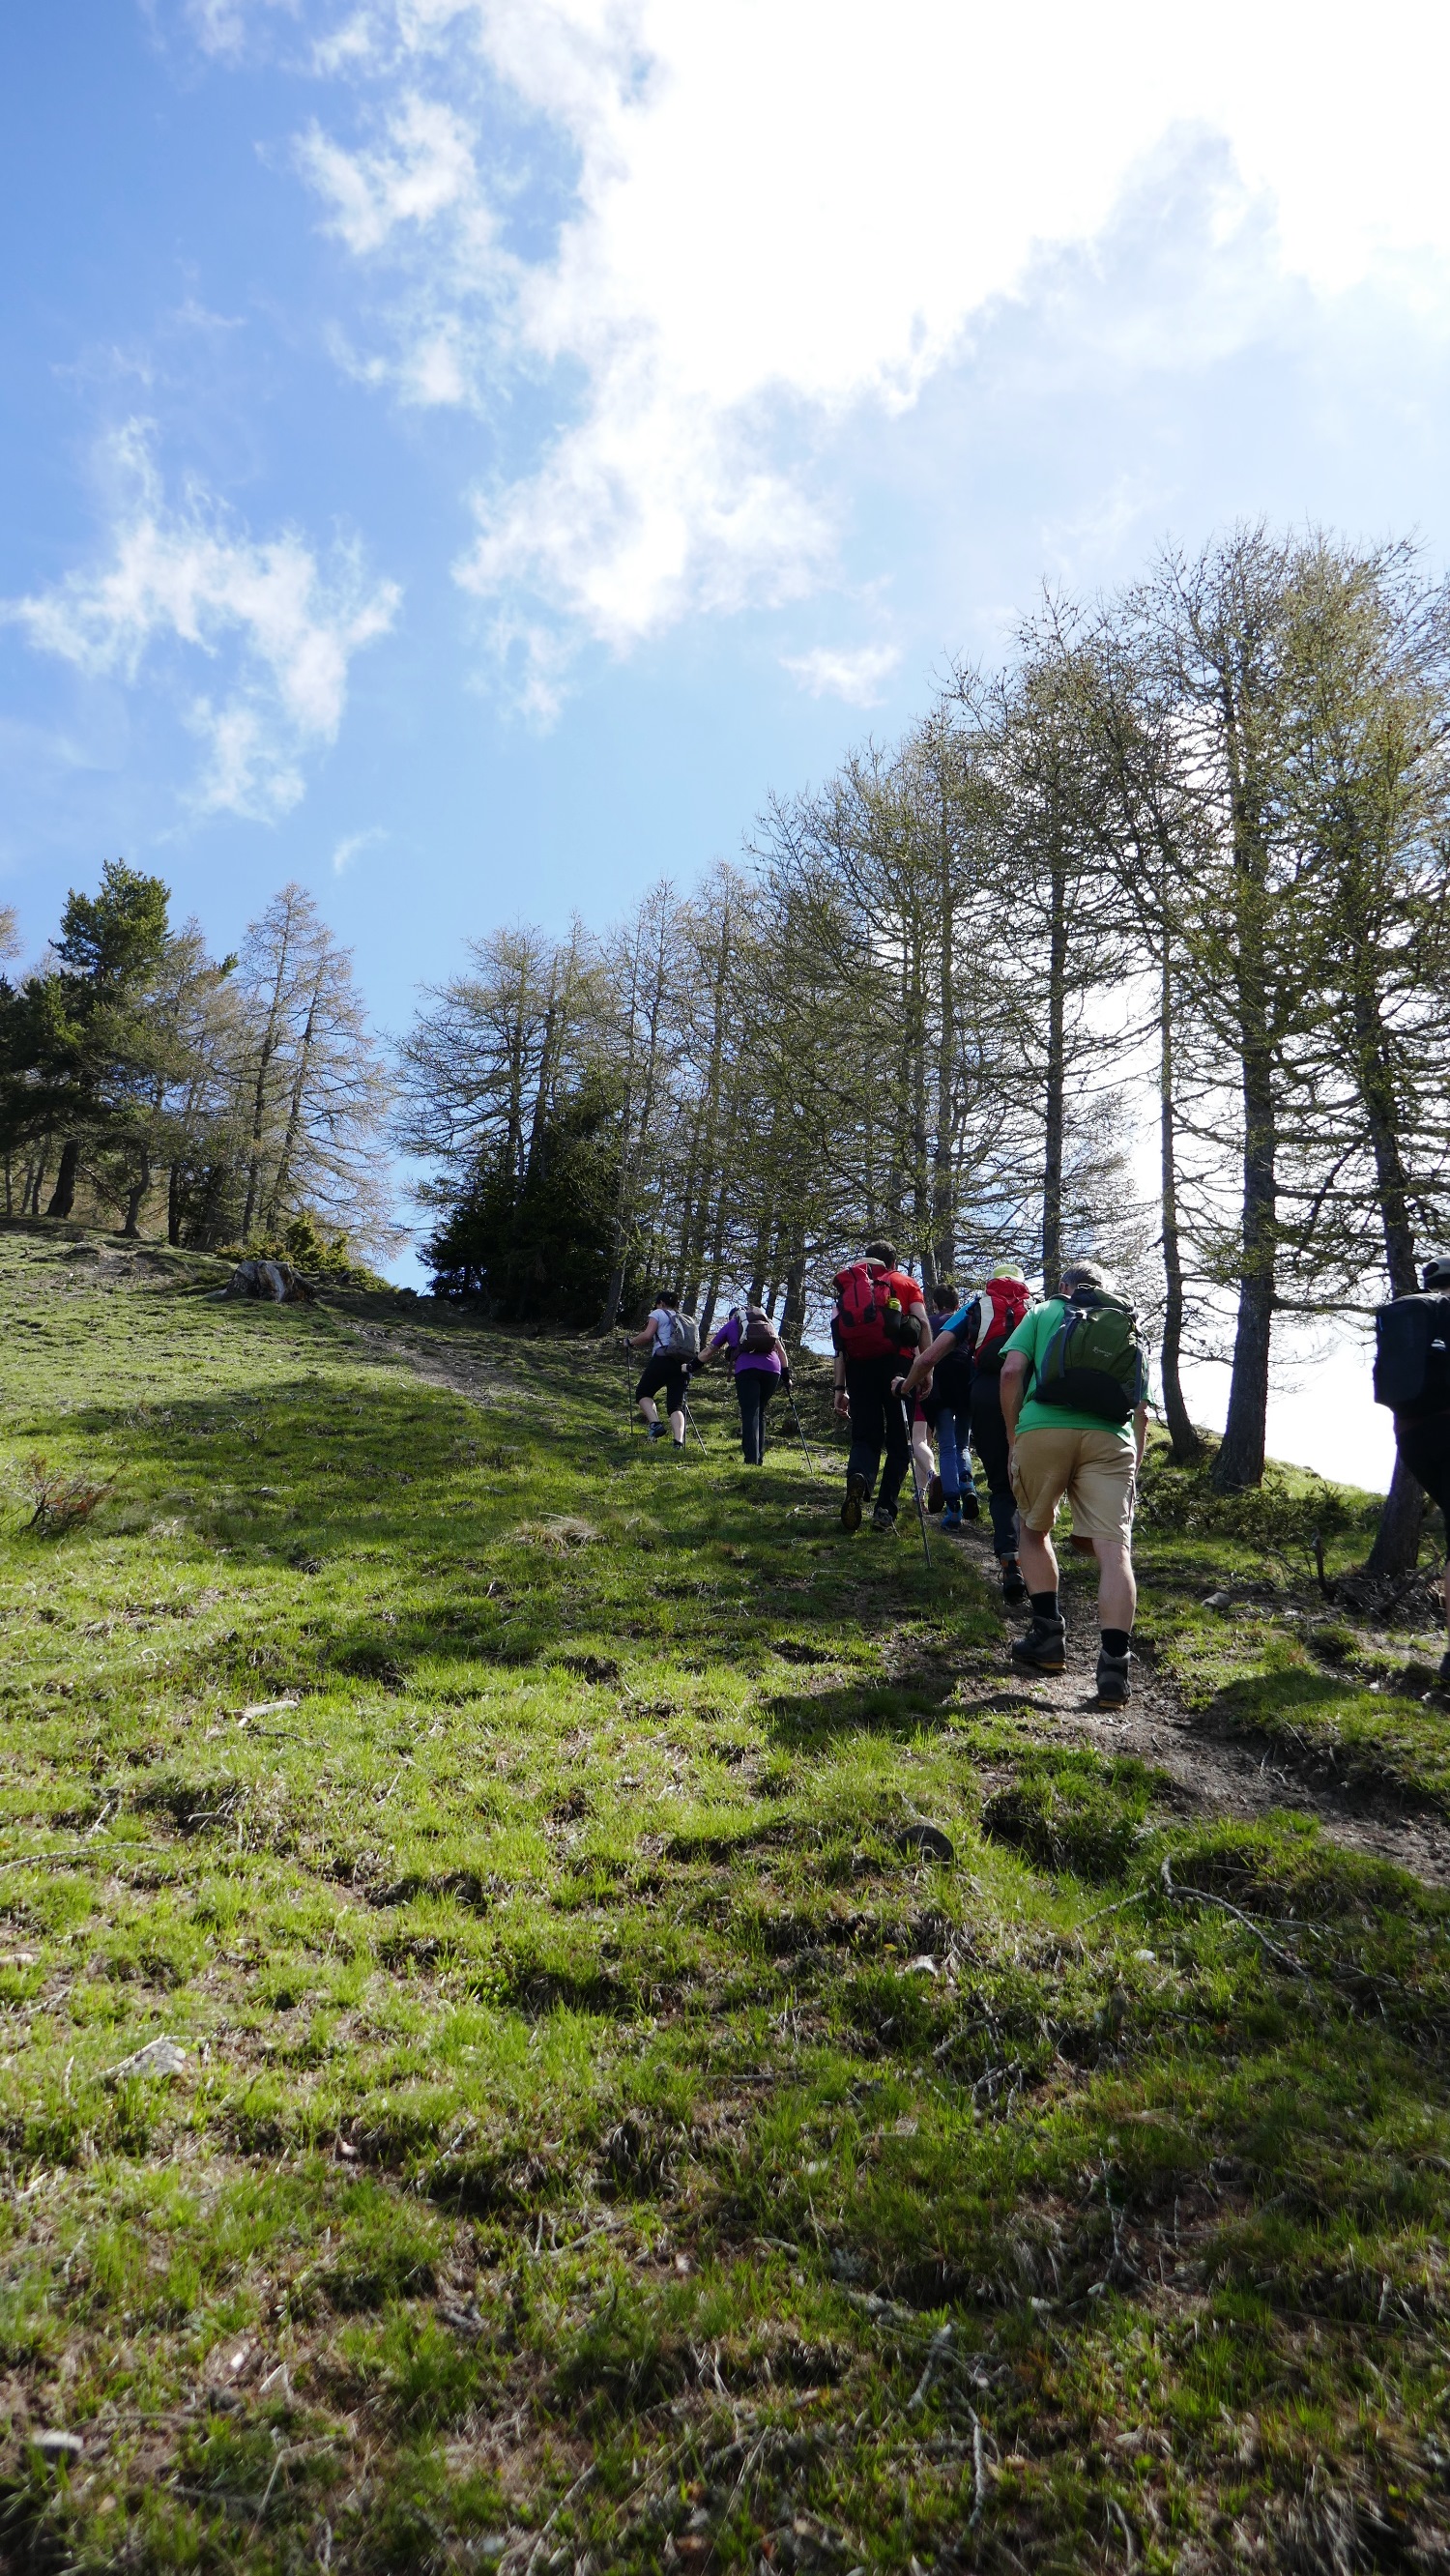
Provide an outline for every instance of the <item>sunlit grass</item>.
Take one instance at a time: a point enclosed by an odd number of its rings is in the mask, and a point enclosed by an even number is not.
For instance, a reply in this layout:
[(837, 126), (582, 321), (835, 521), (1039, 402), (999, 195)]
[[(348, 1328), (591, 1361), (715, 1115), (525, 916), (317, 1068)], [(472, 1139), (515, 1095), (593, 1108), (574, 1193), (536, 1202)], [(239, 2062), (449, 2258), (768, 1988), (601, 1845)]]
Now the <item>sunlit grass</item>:
[[(1158, 1777), (977, 1707), (1000, 1668), (1004, 1632), (988, 1595), (945, 1548), (929, 1580), (910, 1545), (840, 1537), (831, 1494), (782, 1443), (754, 1476), (733, 1457), (724, 1390), (700, 1394), (710, 1457), (680, 1464), (630, 1437), (620, 1365), (586, 1344), (526, 1343), (356, 1300), (350, 1313), (211, 1304), (205, 1264), (181, 1259), (171, 1287), (98, 1291), (44, 1230), (0, 1234), (0, 1370), (4, 1396), (0, 2136), (7, 2163), (0, 2343), (11, 2398), (4, 2543), (18, 2566), (377, 2569), (536, 2565), (954, 2567), (1229, 2563), (1236, 2525), (1272, 2564), (1429, 2563), (1445, 2532), (1440, 2455), (1447, 2213), (1445, 1904), (1396, 1871), (1342, 1854), (1293, 1817), (1255, 1827), (1188, 1820)], [(1194, 1692), (1258, 1728), (1306, 1720), (1438, 1795), (1430, 1712), (1371, 1692), (1280, 1617), (1303, 1570), (1286, 1564), (1248, 1622), (1203, 1609), (1215, 1566), (1247, 1581), (1264, 1553), (1244, 1538), (1149, 1523), (1146, 1622)], [(36, 1447), (114, 1489), (85, 1526), (54, 1542), (22, 1535), (21, 1463)], [(476, 1367), (481, 1403), (424, 1382), (386, 1346), (393, 1329)], [(162, 2035), (187, 2051), (180, 2075), (116, 2071)], [(904, 1829), (927, 1817), (951, 1837), (954, 1865), (925, 1859)], [(55, 2428), (81, 2436), (78, 2457), (26, 2447)]]

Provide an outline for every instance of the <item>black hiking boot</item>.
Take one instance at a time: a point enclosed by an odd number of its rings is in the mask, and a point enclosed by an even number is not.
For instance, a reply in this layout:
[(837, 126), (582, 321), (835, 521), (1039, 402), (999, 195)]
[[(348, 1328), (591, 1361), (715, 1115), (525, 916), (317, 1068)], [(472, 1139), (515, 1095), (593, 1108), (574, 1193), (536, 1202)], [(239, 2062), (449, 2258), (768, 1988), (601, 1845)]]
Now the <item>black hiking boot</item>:
[(1130, 1654), (1114, 1655), (1104, 1647), (1099, 1652), (1096, 1670), (1096, 1689), (1099, 1700), (1110, 1706), (1125, 1706), (1131, 1698)]
[(846, 1493), (840, 1511), (840, 1526), (847, 1532), (856, 1532), (861, 1525), (863, 1503), (867, 1490), (866, 1478), (858, 1472), (852, 1472), (847, 1476)]
[(1015, 1666), (1048, 1674), (1062, 1673), (1066, 1667), (1065, 1621), (1060, 1617), (1054, 1621), (1034, 1615), (1031, 1625), (1011, 1646), (1011, 1659)]
[(651, 1442), (657, 1441), (666, 1436), (666, 1426), (657, 1420), (647, 1426), (649, 1438)]
[(881, 1532), (895, 1531), (896, 1526), (896, 1514), (893, 1508), (883, 1503), (878, 1503), (872, 1515), (871, 1526), (873, 1530)]
[(1015, 1557), (1001, 1560), (1001, 1588), (1004, 1604), (1017, 1607), (1028, 1598), (1028, 1586)]
[(925, 1499), (925, 1508), (929, 1514), (934, 1515), (942, 1511), (944, 1503), (944, 1490), (940, 1476), (934, 1472), (930, 1478)]
[(961, 1500), (961, 1510), (963, 1519), (971, 1524), (980, 1520), (980, 1507), (979, 1500), (974, 1488), (968, 1486), (963, 1489)]

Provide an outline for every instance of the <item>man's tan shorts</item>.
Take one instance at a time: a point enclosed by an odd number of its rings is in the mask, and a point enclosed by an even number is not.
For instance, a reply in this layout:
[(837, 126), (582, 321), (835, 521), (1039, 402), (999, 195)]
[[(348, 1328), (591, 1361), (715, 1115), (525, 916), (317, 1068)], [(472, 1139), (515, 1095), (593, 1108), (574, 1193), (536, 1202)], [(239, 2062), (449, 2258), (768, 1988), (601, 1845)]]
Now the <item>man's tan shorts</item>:
[(1040, 1535), (1050, 1531), (1063, 1498), (1071, 1502), (1074, 1535), (1102, 1539), (1130, 1540), (1135, 1496), (1136, 1448), (1105, 1429), (1063, 1428), (1032, 1428), (1017, 1434), (1010, 1482), (1026, 1526)]

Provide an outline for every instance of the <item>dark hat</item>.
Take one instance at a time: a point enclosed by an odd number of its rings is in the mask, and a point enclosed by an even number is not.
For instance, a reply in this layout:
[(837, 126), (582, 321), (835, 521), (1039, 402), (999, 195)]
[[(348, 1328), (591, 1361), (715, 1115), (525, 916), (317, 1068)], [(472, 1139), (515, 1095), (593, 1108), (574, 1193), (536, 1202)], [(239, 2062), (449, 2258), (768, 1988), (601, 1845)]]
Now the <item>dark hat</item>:
[(1450, 1256), (1436, 1256), (1426, 1261), (1422, 1273), (1422, 1287), (1426, 1292), (1450, 1287)]

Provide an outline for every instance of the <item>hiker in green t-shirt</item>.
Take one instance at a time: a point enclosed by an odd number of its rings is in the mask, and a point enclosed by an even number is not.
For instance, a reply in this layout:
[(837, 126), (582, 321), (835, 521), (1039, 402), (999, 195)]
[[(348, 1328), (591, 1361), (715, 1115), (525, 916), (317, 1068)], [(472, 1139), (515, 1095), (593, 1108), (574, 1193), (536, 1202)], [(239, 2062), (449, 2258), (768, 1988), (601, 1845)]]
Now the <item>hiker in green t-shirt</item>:
[(1109, 1292), (1100, 1269), (1080, 1261), (1062, 1271), (1062, 1293), (1032, 1310), (1005, 1343), (1000, 1382), (1002, 1410), (1011, 1447), (1009, 1471), (1020, 1514), (1019, 1559), (1031, 1596), (1033, 1623), (1011, 1650), (1016, 1666), (1051, 1674), (1066, 1669), (1065, 1626), (1059, 1604), (1058, 1567), (1050, 1535), (1061, 1500), (1071, 1502), (1074, 1536), (1090, 1539), (1100, 1567), (1098, 1609), (1101, 1637), (1096, 1679), (1100, 1699), (1121, 1706), (1130, 1697), (1130, 1638), (1137, 1599), (1130, 1549), (1136, 1479), (1147, 1435), (1146, 1370), (1131, 1309)]

